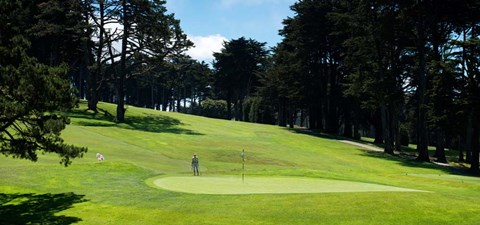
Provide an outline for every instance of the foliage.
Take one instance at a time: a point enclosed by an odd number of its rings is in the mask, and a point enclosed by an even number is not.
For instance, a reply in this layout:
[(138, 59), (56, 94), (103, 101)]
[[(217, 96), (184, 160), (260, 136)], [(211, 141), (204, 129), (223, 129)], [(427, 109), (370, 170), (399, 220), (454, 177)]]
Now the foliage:
[[(284, 127), (300, 112), (307, 111), (310, 129), (319, 129), (334, 134), (340, 134), (342, 126), (345, 136), (352, 137), (355, 130), (369, 131), (371, 126), (375, 127), (376, 142), (385, 144), (385, 152), (392, 154), (401, 149), (402, 127), (409, 127), (410, 141), (418, 144), (418, 160), (429, 161), (428, 143), (436, 145), (435, 157), (440, 161), (445, 161), (445, 147), (450, 147), (451, 139), (462, 139), (467, 149), (473, 149), (476, 158), (478, 154), (478, 108), (475, 104), (478, 94), (477, 62), (478, 16), (478, 1), (463, 1), (451, 0), (440, 3), (433, 1), (309, 1), (296, 2), (291, 7), (295, 15), (284, 20), (284, 26), (280, 33), (284, 38), (274, 50), (271, 67), (261, 74), (259, 95), (270, 102), (278, 116), (277, 123)], [(477, 171), (477, 157), (471, 167)], [(453, 121), (461, 121), (461, 128)]]
[(212, 118), (227, 119), (228, 117), (227, 106), (227, 102), (224, 100), (215, 100), (207, 98), (208, 99), (203, 100), (200, 108), (201, 110), (200, 115), (201, 115)]
[[(40, 63), (34, 58), (28, 55), (30, 48), (30, 42), (19, 31), (19, 22), (16, 17), (21, 9), (10, 8), (9, 12), (2, 12), (2, 21), (0, 43), (0, 144), (0, 152), (7, 156), (37, 161), (39, 152), (44, 153), (55, 153), (61, 157), (60, 163), (67, 166), (71, 163), (71, 159), (83, 156), (88, 149), (65, 144), (59, 134), (70, 121), (57, 111), (72, 109), (75, 105), (77, 100), (74, 96), (74, 92), (66, 78), (67, 66), (50, 67)], [(0, 8), (5, 9), (15, 5), (2, 2)], [(17, 0), (15, 4), (21, 4)]]
[[(298, 1), (291, 6), (294, 16), (284, 19), (282, 29), (278, 32), (284, 39), (270, 51), (262, 42), (242, 37), (225, 42), (222, 50), (214, 54), (213, 70), (208, 64), (194, 60), (183, 54), (193, 45), (181, 28), (179, 20), (169, 13), (164, 0), (66, 0), (2, 1), (1, 16), (3, 54), (17, 59), (15, 69), (30, 63), (37, 69), (25, 69), (40, 74), (66, 74), (78, 97), (88, 97), (90, 110), (97, 112), (97, 101), (117, 102), (117, 122), (132, 123), (125, 120), (125, 104), (201, 115), (202, 102), (208, 98), (226, 101), (226, 117), (222, 107), (218, 115), (207, 110), (210, 116), (293, 127), (297, 121), (307, 121), (306, 128), (357, 139), (360, 133), (375, 137), (375, 142), (383, 144), (385, 152), (395, 154), (401, 150), (402, 139), (408, 132), (409, 142), (417, 144), (417, 160), (431, 161), (427, 145), (436, 145), (435, 159), (446, 162), (446, 148), (464, 148), (472, 171), (479, 172), (480, 127), (479, 54), (480, 5), (478, 0), (415, 1), (311, 0)], [(58, 67), (41, 69), (38, 63)], [(27, 57), (12, 53), (24, 50)], [(114, 43), (122, 43), (120, 49)]]
[(274, 110), (271, 105), (271, 102), (268, 102), (264, 97), (260, 96), (254, 96), (250, 97), (247, 97), (243, 103), (243, 107), (247, 116), (246, 117), (246, 121), (249, 122), (259, 123), (266, 124), (275, 124), (275, 119)]
[(250, 96), (254, 93), (257, 86), (259, 86), (257, 74), (264, 70), (266, 66), (268, 52), (265, 48), (265, 44), (252, 39), (242, 38), (232, 40), (228, 42), (224, 42), (221, 52), (214, 53), (215, 61), (214, 59), (213, 65), (215, 72), (214, 84), (215, 92), (223, 97), (227, 101), (228, 113), (229, 117), (232, 117), (232, 113), (229, 104), (232, 103), (234, 107), (234, 112), (233, 116), (237, 120), (245, 121), (245, 112), (243, 108), (243, 103), (246, 97)]
[(34, 161), (38, 161), (38, 153), (55, 153), (61, 158), (60, 163), (67, 166), (71, 163), (73, 158), (81, 157), (88, 149), (65, 144), (59, 133), (64, 129), (69, 120), (59, 112), (73, 108), (78, 101), (74, 96), (74, 91), (67, 80), (67, 67), (63, 65), (53, 67), (42, 64), (35, 58), (29, 55), (32, 49), (30, 42), (23, 32), (24, 18), (26, 12), (24, 8), (19, 8), (23, 2), (19, 1), (8, 2), (2, 1), (0, 5), (3, 14), (0, 29), (0, 82), (0, 152), (4, 155)]

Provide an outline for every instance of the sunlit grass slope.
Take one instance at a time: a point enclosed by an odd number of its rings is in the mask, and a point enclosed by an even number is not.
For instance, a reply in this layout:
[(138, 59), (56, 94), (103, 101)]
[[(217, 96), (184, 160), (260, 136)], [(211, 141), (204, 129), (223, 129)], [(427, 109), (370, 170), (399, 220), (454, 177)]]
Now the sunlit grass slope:
[[(67, 169), (58, 164), (59, 159), (53, 155), (42, 155), (37, 163), (2, 157), (0, 163), (0, 224), (72, 224), (292, 224), (477, 224), (480, 220), (480, 178), (455, 173), (448, 169), (427, 163), (417, 163), (392, 156), (365, 151), (337, 140), (303, 133), (275, 126), (212, 119), (176, 113), (129, 107), (126, 114), (127, 123), (119, 124), (114, 122), (115, 105), (100, 103), (101, 112), (95, 114), (85, 111), (85, 104), (70, 114), (72, 123), (62, 134), (67, 142), (88, 147), (89, 151), (83, 158), (75, 160)], [(202, 178), (228, 176), (241, 178), (242, 168), (241, 149), (246, 151), (245, 179), (259, 177), (301, 177), (364, 183), (420, 190), (426, 192), (352, 192), (231, 195), (182, 193), (153, 187), (152, 177), (175, 177), (190, 176), (190, 156), (195, 152), (199, 155)], [(94, 156), (98, 152), (104, 154), (106, 161), (98, 162)]]

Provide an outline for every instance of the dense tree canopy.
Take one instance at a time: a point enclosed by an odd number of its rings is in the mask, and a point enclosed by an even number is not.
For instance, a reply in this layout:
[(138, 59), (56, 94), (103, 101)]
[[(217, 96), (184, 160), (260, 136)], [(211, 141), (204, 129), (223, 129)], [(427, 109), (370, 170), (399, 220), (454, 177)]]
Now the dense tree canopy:
[[(287, 126), (302, 126), (309, 129), (352, 138), (364, 136), (374, 137), (377, 144), (383, 144), (385, 153), (394, 154), (402, 150), (401, 144), (414, 143), (417, 147), (416, 160), (447, 162), (446, 148), (459, 150), (459, 160), (470, 163), (472, 171), (479, 173), (480, 127), (480, 0), (409, 0), (405, 1), (383, 0), (301, 0), (290, 6), (295, 15), (284, 19), (282, 29), (278, 32), (284, 39), (270, 50), (262, 42), (242, 37), (225, 42), (221, 51), (214, 54), (215, 59), (211, 65), (190, 58), (183, 53), (194, 45), (187, 38), (174, 14), (169, 14), (163, 0), (36, 0), (32, 0), (1, 1), (1, 34), (0, 38), (1, 102), (0, 128), (3, 154), (36, 160), (35, 150), (53, 151), (63, 156), (63, 163), (68, 164), (71, 158), (81, 155), (85, 149), (64, 145), (58, 135), (68, 121), (56, 112), (73, 107), (76, 97), (87, 98), (89, 109), (97, 113), (97, 101), (118, 103), (116, 122), (127, 121), (125, 104), (222, 118)], [(436, 147), (435, 155), (430, 156), (427, 148), (432, 145)]]
[(57, 111), (73, 108), (76, 102), (72, 89), (67, 79), (67, 65), (62, 65), (53, 67), (41, 63), (28, 53), (32, 51), (31, 44), (24, 30), (22, 16), (25, 16), (29, 8), (20, 1), (1, 1), (0, 6), (1, 10), (0, 45), (0, 152), (5, 155), (36, 161), (38, 157), (38, 152), (57, 153), (61, 158), (61, 163), (66, 166), (70, 164), (72, 158), (80, 157), (88, 149), (64, 144), (60, 136), (60, 132), (69, 121)]
[(417, 160), (429, 162), (428, 145), (436, 146), (435, 157), (437, 161), (446, 162), (445, 147), (466, 149), (467, 161), (471, 163), (472, 171), (478, 172), (479, 128), (478, 99), (478, 47), (479, 1), (376, 1), (338, 1), (324, 0), (320, 1), (302, 0), (291, 6), (296, 15), (284, 20), (284, 28), (279, 32), (284, 38), (275, 49), (271, 66), (262, 76), (260, 89), (263, 97), (271, 99), (270, 104), (276, 105), (277, 123), (282, 126), (295, 123), (301, 125), (306, 117), (309, 129), (316, 129), (335, 134), (342, 134), (348, 137), (359, 137), (361, 132), (365, 135), (375, 137), (375, 142), (384, 144), (386, 153), (393, 154), (401, 149), (402, 139), (408, 138), (410, 142), (417, 144)]
[(244, 104), (246, 98), (252, 95), (258, 85), (258, 78), (257, 74), (265, 69), (268, 51), (265, 48), (265, 43), (261, 43), (252, 39), (242, 38), (232, 40), (223, 44), (224, 48), (220, 52), (214, 53), (215, 59), (213, 65), (216, 73), (215, 80), (215, 86), (218, 93), (224, 97), (227, 102), (228, 112), (228, 118), (232, 118), (230, 104), (233, 104), (234, 108), (234, 119), (244, 121), (246, 117), (245, 115)]

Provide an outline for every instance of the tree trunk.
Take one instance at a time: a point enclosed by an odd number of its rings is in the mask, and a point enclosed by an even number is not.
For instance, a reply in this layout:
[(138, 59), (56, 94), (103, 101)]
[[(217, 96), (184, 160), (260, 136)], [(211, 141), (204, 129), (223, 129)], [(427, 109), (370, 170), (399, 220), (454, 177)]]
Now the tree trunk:
[(392, 144), (391, 134), (390, 119), (389, 111), (385, 105), (382, 105), (381, 108), (381, 114), (383, 129), (384, 141), (385, 139), (384, 148), (384, 152), (388, 154), (394, 154)]
[(300, 125), (301, 127), (305, 127), (305, 110), (302, 108), (300, 111)]
[(328, 74), (329, 84), (327, 98), (327, 118), (326, 124), (327, 128), (327, 132), (334, 134), (339, 134), (339, 115), (338, 111), (340, 99), (340, 95), (338, 88), (337, 79), (337, 75), (335, 62), (333, 58), (329, 58), (329, 67)]
[(463, 150), (464, 146), (462, 143), (463, 139), (461, 135), (458, 135), (458, 149), (459, 153), (458, 156), (458, 160), (459, 162), (463, 162), (465, 161), (464, 156)]
[(174, 112), (176, 107), (175, 105), (175, 101), (173, 97), (174, 96), (170, 97), (168, 101), (169, 103), (169, 110), (170, 112)]
[(395, 147), (394, 147), (397, 152), (401, 152), (402, 151), (401, 146), (401, 137), (400, 126), (399, 117), (397, 112), (395, 112), (393, 116), (393, 122), (392, 120), (393, 126), (393, 130), (394, 130), (393, 134)]
[[(477, 49), (478, 45), (474, 46), (476, 47), (470, 46), (470, 54), (472, 54), (467, 61), (468, 75), (468, 79), (470, 96), (471, 118), (471, 148), (470, 165), (471, 163), (470, 171), (479, 175), (480, 171), (479, 165), (480, 139), (480, 98), (480, 74), (478, 71), (478, 59), (475, 53), (479, 53)], [(478, 38), (477, 25), (472, 23), (470, 35), (471, 35), (470, 40), (475, 40)]]
[(355, 115), (354, 119), (353, 130), (353, 137), (355, 140), (359, 140), (361, 139), (360, 130), (360, 126), (358, 120)]
[(344, 125), (344, 129), (343, 136), (349, 138), (353, 138), (353, 134), (352, 130), (353, 126), (351, 120), (350, 115), (346, 115)]
[(289, 109), (288, 112), (289, 117), (288, 115), (289, 120), (288, 125), (289, 123), (289, 128), (294, 128), (295, 118), (295, 107), (289, 107), (290, 111)]
[(232, 94), (231, 96), (230, 92), (228, 92), (227, 97), (227, 112), (228, 120), (231, 120), (232, 118)]
[(317, 129), (317, 112), (316, 112), (314, 107), (312, 106), (310, 106), (309, 111), (308, 121), (309, 129), (313, 130), (316, 129)]
[(326, 97), (329, 99), (326, 102), (326, 119), (325, 124), (327, 133), (336, 134), (338, 133), (338, 128), (337, 123), (338, 125), (338, 119), (336, 115), (337, 114), (336, 109), (336, 104), (334, 99), (330, 99), (333, 97), (331, 95)]
[(166, 111), (167, 109), (167, 103), (165, 91), (165, 87), (161, 87), (161, 109), (162, 111)]
[[(480, 85), (480, 75), (478, 72), (474, 74), (476, 79), (471, 82), (476, 84), (472, 88), (471, 102), (472, 108), (472, 141), (470, 169), (473, 173), (478, 174), (480, 173), (479, 163), (480, 143)], [(472, 76), (473, 78), (473, 73)]]
[(186, 102), (187, 101), (186, 98), (186, 89), (184, 86), (183, 91), (183, 97), (184, 101), (182, 102), (184, 102), (183, 107), (182, 113), (183, 111), (183, 113), (187, 113), (187, 109)]
[(127, 45), (129, 29), (129, 20), (127, 10), (127, 0), (123, 0), (122, 3), (123, 25), (122, 48), (120, 63), (120, 71), (119, 78), (117, 84), (117, 96), (118, 100), (117, 107), (117, 117), (116, 117), (118, 122), (125, 122), (125, 111), (124, 104), (125, 106), (124, 99), (125, 95), (124, 84), (126, 77), (126, 61)]
[(97, 91), (100, 87), (97, 87), (97, 81), (98, 75), (99, 77), (102, 72), (102, 67), (101, 58), (103, 50), (104, 40), (104, 25), (105, 21), (104, 16), (105, 11), (104, 6), (104, 2), (103, 0), (99, 0), (98, 2), (99, 6), (99, 11), (100, 23), (98, 39), (99, 42), (96, 54), (96, 71), (90, 74), (89, 83), (89, 90), (88, 109), (97, 112), (97, 104), (98, 102)]
[(316, 109), (316, 114), (317, 112), (316, 119), (316, 129), (323, 130), (324, 130), (324, 118), (326, 114), (325, 113), (325, 104), (319, 103), (319, 108)]
[(350, 104), (346, 104), (344, 107), (344, 129), (343, 136), (348, 138), (352, 138), (352, 124), (351, 117)]
[(287, 115), (286, 108), (286, 98), (281, 98), (279, 102), (280, 103), (279, 108), (278, 121), (278, 125), (284, 127), (286, 127), (286, 113)]
[(384, 137), (383, 136), (383, 127), (381, 118), (382, 118), (381, 114), (381, 110), (376, 110), (373, 120), (375, 129), (375, 136), (374, 143), (379, 144), (383, 144)]
[(191, 98), (190, 103), (190, 107), (189, 112), (190, 114), (194, 114), (195, 100), (196, 102), (195, 98), (194, 89), (192, 85), (191, 87), (191, 93), (190, 100)]
[(479, 162), (480, 139), (480, 121), (478, 118), (478, 114), (476, 119), (474, 119), (474, 120), (472, 132), (472, 143), (471, 160), (471, 164), (470, 171), (477, 174), (480, 173)]
[(151, 96), (151, 107), (152, 109), (156, 109), (155, 105), (154, 88), (153, 82), (152, 81), (151, 90), (151, 94), (150, 92)]
[(234, 111), (234, 119), (235, 121), (239, 121), (239, 117), (238, 112), (239, 112), (238, 107), (238, 99), (235, 99), (233, 107)]
[(424, 23), (423, 21), (419, 21), (417, 25), (416, 29), (418, 33), (418, 40), (417, 46), (419, 66), (418, 77), (419, 83), (417, 92), (419, 100), (418, 103), (418, 113), (417, 124), (418, 129), (417, 132), (418, 137), (417, 144), (417, 148), (418, 156), (416, 160), (430, 162), (428, 151), (428, 141), (427, 120), (426, 109), (427, 111), (426, 98), (426, 88), (427, 82), (426, 73), (425, 50), (425, 45), (426, 41)]
[(241, 99), (239, 101), (239, 108), (238, 106), (239, 112), (239, 117), (240, 119), (238, 120), (242, 121), (246, 121), (245, 114), (244, 100), (242, 96)]
[(177, 112), (180, 112), (181, 106), (181, 100), (180, 93), (179, 93), (176, 99), (176, 110), (173, 111)]
[(473, 138), (472, 132), (473, 132), (471, 124), (473, 123), (473, 114), (471, 111), (469, 114), (467, 126), (466, 133), (465, 143), (466, 153), (466, 157), (465, 161), (468, 163), (471, 163), (472, 149), (472, 136)]
[(437, 139), (436, 151), (435, 153), (437, 160), (435, 161), (443, 163), (447, 163), (447, 161), (445, 153), (445, 131), (441, 129), (438, 129), (436, 133)]

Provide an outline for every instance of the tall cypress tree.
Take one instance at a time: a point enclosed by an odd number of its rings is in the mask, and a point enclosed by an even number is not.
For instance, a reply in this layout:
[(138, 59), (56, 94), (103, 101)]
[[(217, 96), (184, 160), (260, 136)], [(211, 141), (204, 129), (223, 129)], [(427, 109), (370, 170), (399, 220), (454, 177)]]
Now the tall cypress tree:
[(266, 59), (268, 52), (264, 47), (266, 43), (262, 43), (252, 39), (242, 38), (232, 40), (228, 42), (224, 42), (224, 48), (219, 52), (214, 53), (215, 60), (213, 64), (216, 73), (215, 78), (215, 86), (219, 93), (223, 93), (227, 103), (229, 118), (232, 116), (230, 103), (234, 105), (234, 116), (236, 120), (245, 121), (245, 113), (243, 109), (243, 103), (247, 96), (250, 96), (255, 90), (255, 88), (259, 86), (257, 74), (265, 69)]
[(180, 26), (180, 21), (174, 18), (174, 14), (167, 14), (164, 0), (154, 0), (150, 1), (144, 0), (123, 0), (118, 8), (119, 22), (123, 26), (122, 41), (122, 47), (120, 53), (120, 67), (117, 79), (117, 111), (116, 118), (118, 122), (124, 122), (125, 118), (125, 80), (132, 75), (132, 71), (140, 66), (149, 65), (150, 70), (154, 68), (156, 64), (161, 64), (168, 56), (182, 53), (194, 44), (187, 39)]

